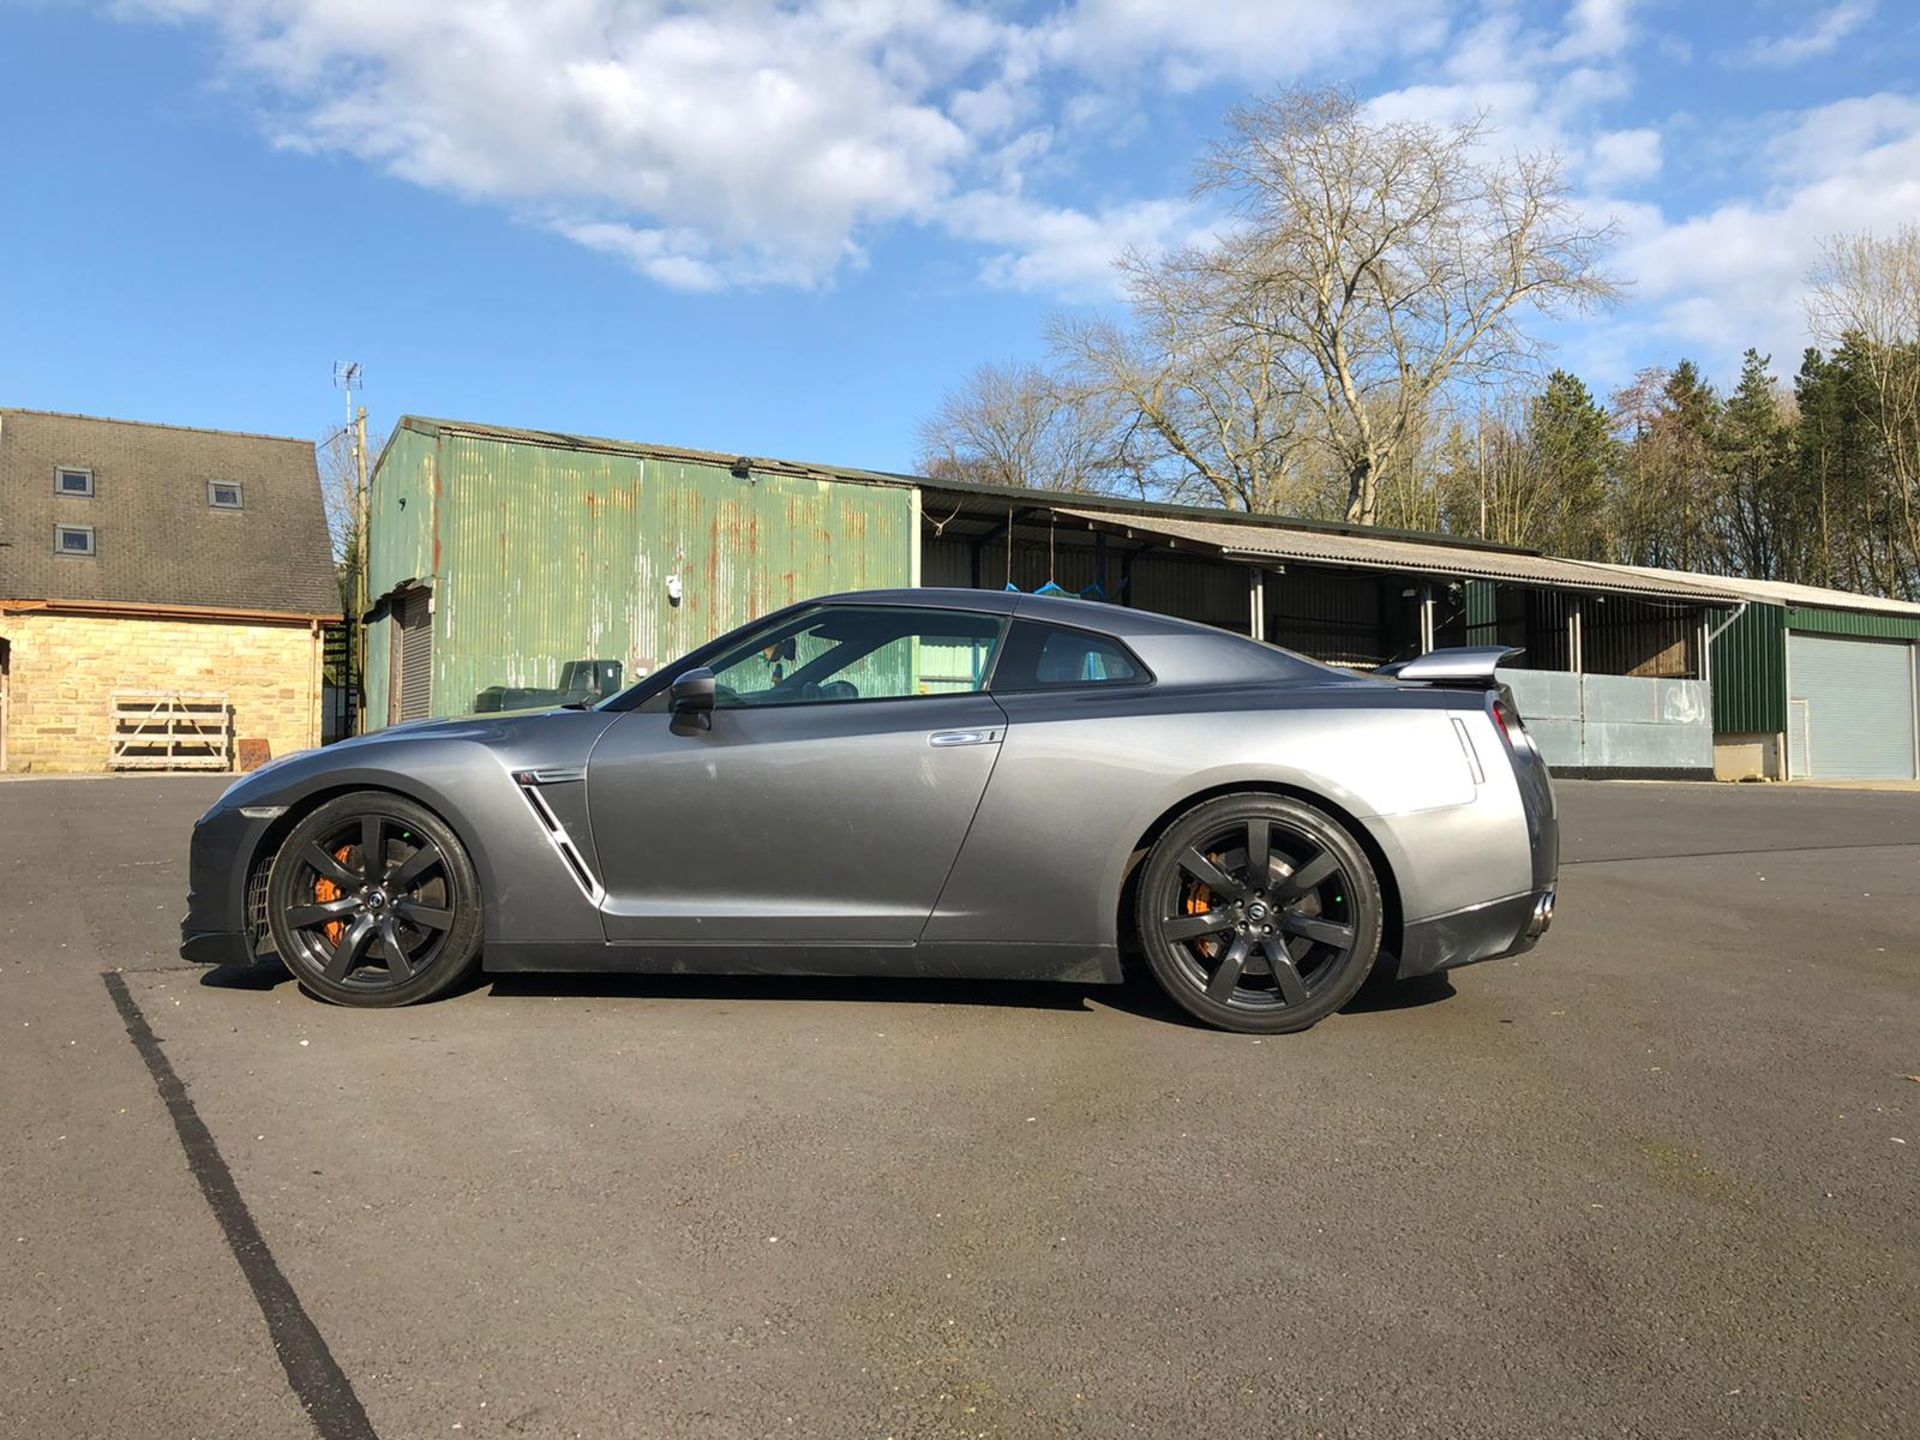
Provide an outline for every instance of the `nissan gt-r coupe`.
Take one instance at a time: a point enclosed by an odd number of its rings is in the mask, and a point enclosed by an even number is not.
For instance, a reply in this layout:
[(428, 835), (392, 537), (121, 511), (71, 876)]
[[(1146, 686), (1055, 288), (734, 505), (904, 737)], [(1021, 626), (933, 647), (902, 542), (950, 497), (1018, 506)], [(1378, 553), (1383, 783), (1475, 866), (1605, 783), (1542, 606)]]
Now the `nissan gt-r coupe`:
[(313, 995), (347, 1005), (396, 1006), (437, 996), (473, 970), (752, 973), (1121, 981), (1123, 956), (1138, 953), (1172, 999), (1206, 1024), (1258, 1034), (1301, 1030), (1342, 1006), (1376, 969), (1399, 978), (1528, 950), (1552, 919), (1559, 843), (1549, 773), (1493, 672), (1506, 649), (1443, 651), (1364, 677), (1212, 628), (1118, 606), (1005, 592), (913, 589), (834, 596), (793, 606), (726, 635), (598, 706), (412, 723), (274, 762), (237, 781), (195, 827), (182, 955), (203, 962), (248, 961), (271, 950)]

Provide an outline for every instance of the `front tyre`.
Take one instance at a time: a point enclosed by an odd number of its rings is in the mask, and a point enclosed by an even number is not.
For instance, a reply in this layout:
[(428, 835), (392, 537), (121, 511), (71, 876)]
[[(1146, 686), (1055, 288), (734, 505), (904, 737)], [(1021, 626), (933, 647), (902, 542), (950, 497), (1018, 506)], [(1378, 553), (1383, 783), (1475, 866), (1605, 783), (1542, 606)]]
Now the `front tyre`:
[(1159, 984), (1177, 1004), (1208, 1025), (1242, 1033), (1273, 1034), (1306, 1029), (1345, 1004), (1366, 980), (1379, 950), (1384, 909), (1378, 880), (1364, 851), (1341, 824), (1304, 802), (1269, 794), (1235, 794), (1208, 801), (1174, 822), (1153, 846), (1138, 891), (1138, 928), (1147, 959)]
[(289, 970), (313, 993), (333, 1003), (366, 1007), (402, 1006), (438, 995), (468, 975), (478, 959), (482, 935), (479, 884), (470, 859), (455, 833), (437, 815), (412, 801), (385, 792), (365, 791), (342, 796), (319, 807), (296, 825), (273, 860), (267, 888), (268, 921), (276, 949)]

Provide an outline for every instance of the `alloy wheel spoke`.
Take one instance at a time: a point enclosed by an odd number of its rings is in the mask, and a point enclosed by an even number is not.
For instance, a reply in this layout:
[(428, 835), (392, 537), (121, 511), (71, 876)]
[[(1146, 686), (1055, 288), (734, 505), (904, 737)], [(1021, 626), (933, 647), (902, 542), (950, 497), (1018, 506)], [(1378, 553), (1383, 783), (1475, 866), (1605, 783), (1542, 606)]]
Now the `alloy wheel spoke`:
[(1262, 951), (1274, 975), (1278, 992), (1286, 1005), (1293, 1006), (1303, 1004), (1307, 997), (1305, 984), (1285, 943), (1277, 938), (1263, 943)]
[(342, 889), (355, 890), (362, 884), (361, 877), (355, 874), (325, 849), (317, 844), (309, 844), (302, 856), (303, 861), (321, 876)]
[(1228, 1003), (1252, 948), (1249, 939), (1242, 935), (1237, 937), (1219, 963), (1207, 987), (1207, 996), (1219, 1003)]
[(364, 954), (376, 931), (377, 923), (372, 917), (363, 913), (355, 917), (347, 926), (333, 950), (325, 971), (326, 978), (335, 982), (344, 981), (354, 966)]
[(1322, 851), (1319, 855), (1289, 875), (1275, 895), (1283, 904), (1296, 900), (1318, 887), (1337, 872), (1339, 868), (1337, 860), (1328, 852)]
[(1199, 914), (1170, 917), (1162, 921), (1162, 933), (1168, 941), (1179, 942), (1232, 928), (1235, 923), (1234, 916), (1220, 911), (1210, 911)]
[(399, 918), (424, 928), (443, 930), (450, 929), (454, 917), (450, 910), (433, 907), (414, 900), (402, 898), (394, 902), (394, 912)]
[(400, 939), (398, 927), (390, 914), (379, 920), (379, 932), (390, 980), (398, 984), (412, 977), (413, 971), (410, 958)]
[(1249, 887), (1257, 891), (1265, 891), (1271, 882), (1271, 824), (1265, 817), (1257, 817), (1247, 821), (1247, 846), (1246, 877)]
[(1196, 849), (1189, 847), (1177, 859), (1178, 866), (1217, 894), (1233, 899), (1245, 899), (1250, 892), (1248, 888), (1230, 877)]
[(358, 906), (357, 898), (347, 897), (330, 901), (292, 907), (286, 911), (286, 919), (289, 926), (295, 929), (307, 929), (336, 922), (352, 914)]
[(433, 845), (422, 842), (414, 852), (392, 870), (386, 879), (390, 890), (405, 890), (415, 883), (440, 862), (441, 858), (439, 851)]
[(384, 822), (380, 816), (368, 813), (361, 818), (361, 861), (364, 883), (371, 885), (380, 883), (385, 879), (387, 871), (384, 846)]
[(1351, 948), (1354, 938), (1353, 927), (1318, 917), (1289, 912), (1281, 917), (1280, 926), (1286, 933), (1303, 937), (1343, 949)]

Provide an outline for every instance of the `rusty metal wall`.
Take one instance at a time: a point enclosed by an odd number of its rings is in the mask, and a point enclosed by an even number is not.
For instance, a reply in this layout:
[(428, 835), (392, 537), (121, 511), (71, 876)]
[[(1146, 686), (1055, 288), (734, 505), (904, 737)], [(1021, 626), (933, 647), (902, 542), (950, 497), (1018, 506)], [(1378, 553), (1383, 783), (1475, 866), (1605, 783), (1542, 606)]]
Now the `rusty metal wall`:
[[(436, 569), (434, 710), (438, 714), (463, 714), (488, 686), (551, 687), (569, 659), (617, 659), (628, 681), (735, 627), (794, 601), (837, 591), (913, 584), (918, 495), (913, 489), (762, 474), (743, 480), (721, 467), (602, 451), (565, 449), (449, 430), (440, 437), (441, 549)], [(680, 580), (678, 603), (669, 596), (668, 577)]]
[[(434, 570), (436, 436), (402, 424), (390, 438), (369, 481), (369, 597), (376, 602), (398, 585), (411, 580), (432, 583)], [(382, 607), (367, 628), (367, 652), (363, 663), (368, 728), (383, 726), (389, 713), (392, 619)]]

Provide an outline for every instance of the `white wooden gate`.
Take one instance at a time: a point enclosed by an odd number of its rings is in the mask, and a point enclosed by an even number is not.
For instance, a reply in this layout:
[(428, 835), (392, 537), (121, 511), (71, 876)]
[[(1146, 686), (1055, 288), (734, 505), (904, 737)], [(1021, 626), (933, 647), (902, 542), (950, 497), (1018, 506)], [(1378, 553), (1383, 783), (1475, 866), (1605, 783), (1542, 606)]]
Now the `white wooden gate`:
[(116, 692), (111, 696), (109, 769), (230, 770), (233, 752), (232, 712), (226, 695), (155, 692)]

